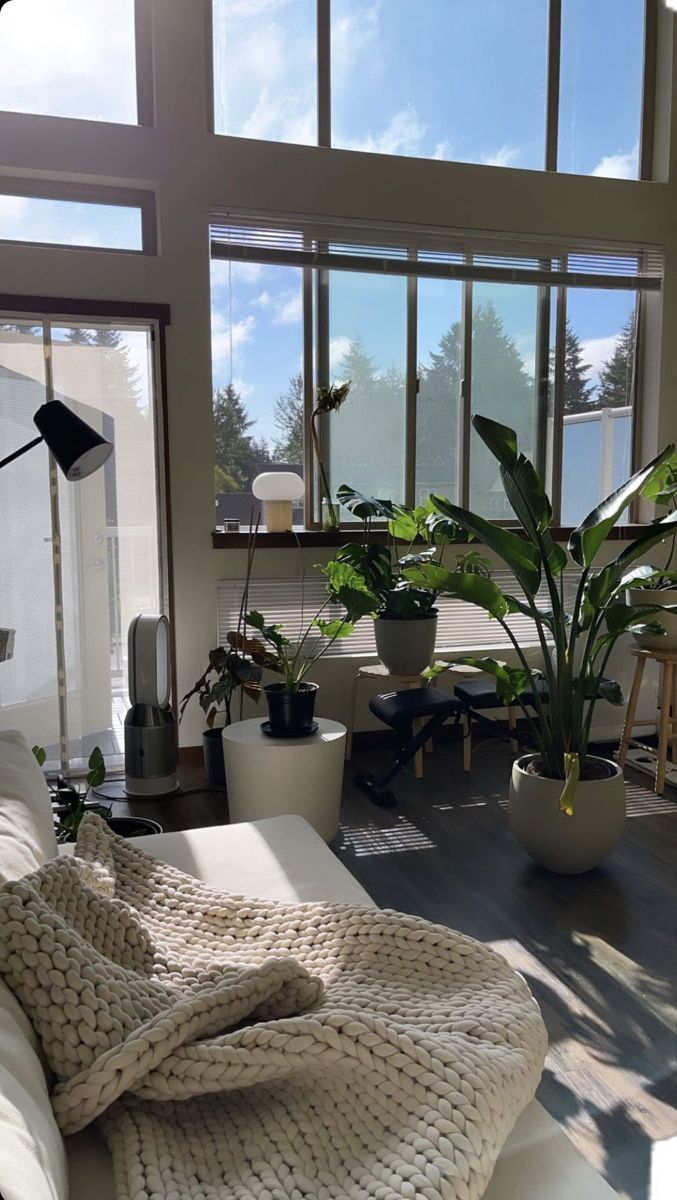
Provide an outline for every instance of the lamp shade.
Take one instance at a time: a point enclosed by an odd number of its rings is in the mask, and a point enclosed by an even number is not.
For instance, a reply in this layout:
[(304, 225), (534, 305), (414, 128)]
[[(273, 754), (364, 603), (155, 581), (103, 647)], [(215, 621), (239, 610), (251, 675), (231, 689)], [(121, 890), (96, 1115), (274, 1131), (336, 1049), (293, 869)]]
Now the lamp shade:
[(54, 399), (42, 405), (33, 418), (35, 424), (62, 471), (69, 481), (77, 481), (89, 476), (103, 465), (113, 451), (113, 445), (98, 433), (60, 401)]
[(293, 472), (267, 472), (258, 475), (253, 481), (252, 490), (255, 498), (265, 501), (293, 501), (301, 498), (304, 492), (304, 482), (300, 475)]

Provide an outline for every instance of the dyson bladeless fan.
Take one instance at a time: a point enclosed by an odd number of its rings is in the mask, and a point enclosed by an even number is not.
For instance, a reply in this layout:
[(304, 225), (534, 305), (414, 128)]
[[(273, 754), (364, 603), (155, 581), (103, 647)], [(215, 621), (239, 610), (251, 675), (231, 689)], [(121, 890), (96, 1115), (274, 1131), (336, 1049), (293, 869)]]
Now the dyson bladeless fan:
[(129, 796), (148, 797), (170, 793), (178, 788), (176, 773), (178, 752), (177, 724), (169, 703), (171, 683), (169, 623), (164, 615), (139, 615), (131, 621), (128, 637), (129, 682), (131, 707), (125, 716), (125, 787)]

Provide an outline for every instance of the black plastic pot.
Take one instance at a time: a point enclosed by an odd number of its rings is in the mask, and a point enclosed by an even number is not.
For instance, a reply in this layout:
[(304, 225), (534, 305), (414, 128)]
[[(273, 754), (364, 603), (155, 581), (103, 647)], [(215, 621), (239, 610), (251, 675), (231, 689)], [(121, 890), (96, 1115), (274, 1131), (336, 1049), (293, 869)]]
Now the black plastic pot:
[(149, 818), (130, 816), (108, 817), (107, 822), (112, 831), (123, 837), (134, 837), (162, 833), (162, 826), (156, 821)]
[(205, 730), (203, 734), (203, 751), (204, 765), (209, 786), (225, 788), (226, 783), (223, 750), (222, 727)]
[(307, 736), (312, 732), (316, 694), (318, 690), (318, 684), (303, 682), (297, 691), (288, 691), (283, 683), (266, 684), (264, 690), (268, 706), (269, 718), (269, 732), (271, 736), (290, 738)]

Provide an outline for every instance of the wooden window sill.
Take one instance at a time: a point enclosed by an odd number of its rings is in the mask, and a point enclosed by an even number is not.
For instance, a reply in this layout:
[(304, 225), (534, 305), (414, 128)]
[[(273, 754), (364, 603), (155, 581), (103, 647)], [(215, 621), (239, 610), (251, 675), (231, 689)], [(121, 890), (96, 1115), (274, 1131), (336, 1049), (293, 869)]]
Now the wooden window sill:
[[(264, 531), (258, 532), (257, 545), (262, 549), (272, 549), (294, 547), (337, 547), (361, 537), (361, 527), (357, 526), (353, 529), (346, 528), (336, 533), (319, 530), (299, 530), (294, 532), (270, 533)], [(246, 549), (249, 534), (244, 530), (239, 533), (212, 531), (212, 545), (214, 549)], [(635, 524), (613, 529), (608, 536), (608, 540), (632, 540), (640, 535), (647, 526)], [(570, 527), (552, 527), (551, 532), (556, 541), (567, 542), (572, 531)], [(386, 541), (386, 532), (380, 530), (371, 532), (372, 540)], [(521, 536), (526, 537), (522, 529), (511, 527)], [(467, 543), (458, 543), (461, 547)]]

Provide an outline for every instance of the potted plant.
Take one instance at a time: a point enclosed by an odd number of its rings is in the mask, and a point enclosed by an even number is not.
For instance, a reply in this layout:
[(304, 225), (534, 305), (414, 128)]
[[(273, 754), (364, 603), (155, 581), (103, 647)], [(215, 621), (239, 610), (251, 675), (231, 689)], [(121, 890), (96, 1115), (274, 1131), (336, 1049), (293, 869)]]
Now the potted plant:
[(210, 786), (225, 787), (225, 774), (222, 739), (222, 729), (231, 723), (234, 694), (240, 690), (258, 704), (263, 666), (276, 670), (278, 664), (261, 643), (253, 639), (246, 639), (239, 631), (229, 633), (227, 647), (217, 647), (209, 652), (208, 667), (180, 702), (179, 721), (183, 718), (188, 703), (196, 695), (206, 718), (207, 729), (203, 733), (203, 752), (205, 769)]
[[(90, 754), (84, 789), (62, 775), (58, 775), (55, 784), (49, 784), (56, 837), (59, 844), (76, 841), (80, 823), (87, 812), (94, 812), (105, 820), (113, 831), (124, 837), (132, 837), (162, 832), (161, 826), (150, 818), (129, 816), (113, 816), (110, 806), (101, 805), (88, 799), (90, 789), (102, 786), (106, 776), (106, 767), (101, 749), (97, 745)], [(46, 760), (45, 749), (36, 745), (31, 748), (39, 766), (43, 767)]]
[[(518, 666), (507, 666), (490, 659), (467, 657), (459, 659), (494, 675), (503, 702), (520, 704), (536, 749), (513, 764), (509, 811), (511, 827), (526, 850), (543, 866), (564, 873), (581, 873), (599, 864), (620, 839), (624, 827), (625, 805), (622, 773), (614, 762), (589, 753), (593, 713), (600, 697), (620, 705), (623, 699), (619, 686), (604, 675), (615, 641), (625, 632), (661, 631), (654, 619), (659, 607), (654, 604), (625, 605), (624, 593), (636, 580), (647, 578), (647, 567), (639, 563), (644, 554), (674, 534), (677, 524), (675, 511), (648, 526), (607, 564), (594, 567), (599, 550), (629, 503), (654, 481), (674, 452), (672, 445), (595, 508), (571, 534), (567, 552), (554, 541), (550, 530), (552, 510), (542, 482), (531, 462), (519, 450), (514, 430), (477, 415), (473, 427), (499, 462), (502, 483), (524, 535), (489, 521), (442, 498), (432, 497), (435, 508), (478, 538), (510, 567), (521, 595), (506, 594), (494, 580), (428, 563), (404, 568), (404, 574), (416, 587), (428, 587), (479, 606), (502, 626), (514, 648)], [(532, 668), (505, 618), (517, 611), (533, 619), (542, 652), (543, 670)], [(562, 576), (571, 559), (580, 571), (572, 605), (566, 604)], [(536, 601), (542, 583), (548, 592), (547, 608)], [(431, 675), (447, 669), (447, 663), (434, 666)]]
[[(263, 614), (254, 610), (245, 615), (246, 624), (257, 631), (274, 652), (275, 669), (283, 675), (283, 682), (266, 684), (263, 689), (268, 704), (269, 720), (266, 731), (272, 736), (292, 738), (306, 736), (313, 732), (314, 709), (318, 685), (306, 678), (314, 666), (336, 641), (350, 636), (357, 620), (374, 611), (377, 600), (360, 575), (349, 563), (336, 560), (320, 567), (327, 578), (327, 596), (317, 612), (304, 626), (298, 638), (292, 639), (285, 635), (280, 624), (267, 624)], [(343, 611), (340, 615), (324, 615), (331, 604), (339, 605)]]
[[(673, 533), (666, 562), (663, 567), (648, 568), (646, 576), (636, 581), (626, 594), (628, 604), (636, 606), (649, 603), (658, 607), (652, 619), (664, 629), (663, 635), (644, 631), (634, 635), (642, 648), (673, 650), (677, 649), (677, 615), (669, 610), (677, 605), (677, 570), (673, 569), (676, 539)], [(642, 497), (674, 513), (677, 508), (677, 454), (670, 458), (641, 491)]]
[[(406, 569), (424, 565), (441, 565), (446, 544), (453, 540), (469, 540), (462, 529), (428, 502), (413, 509), (385, 500), (366, 496), (343, 484), (337, 491), (338, 501), (363, 522), (360, 542), (347, 544), (337, 554), (337, 560), (348, 563), (358, 571), (368, 589), (374, 593), (378, 602), (374, 620), (376, 647), (381, 661), (393, 675), (416, 675), (429, 666), (434, 652), (437, 629), (437, 611), (435, 601), (439, 590), (434, 585), (414, 586), (406, 577)], [(374, 528), (374, 522), (385, 522), (387, 538), (385, 543)]]
[(328, 387), (317, 387), (315, 405), (312, 411), (310, 423), (310, 432), (319, 474), (320, 488), (320, 498), (322, 509), (322, 528), (329, 533), (340, 530), (340, 517), (339, 512), (333, 501), (322, 453), (318, 424), (319, 420), (323, 415), (338, 411), (348, 395), (352, 383), (348, 381), (343, 383), (335, 383)]

